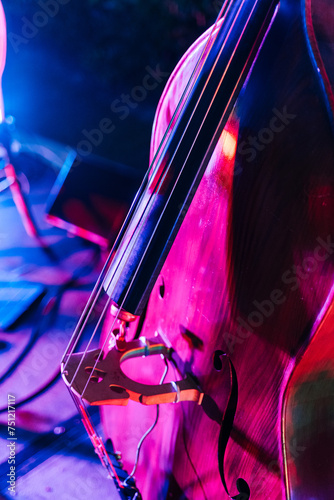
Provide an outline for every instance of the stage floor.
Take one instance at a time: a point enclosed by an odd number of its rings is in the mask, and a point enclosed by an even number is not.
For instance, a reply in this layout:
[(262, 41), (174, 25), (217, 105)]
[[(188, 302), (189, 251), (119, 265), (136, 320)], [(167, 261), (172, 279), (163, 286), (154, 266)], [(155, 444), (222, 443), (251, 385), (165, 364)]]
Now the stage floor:
[[(59, 162), (54, 164), (41, 161), (31, 153), (19, 156), (15, 165), (17, 174), (40, 235), (40, 240), (27, 235), (10, 189), (0, 192), (0, 306), (7, 321), (0, 333), (0, 488), (1, 498), (12, 498), (8, 489), (10, 446), (15, 436), (16, 496), (17, 500), (82, 500), (96, 498), (119, 499), (113, 481), (109, 479), (92, 447), (66, 387), (60, 376), (59, 364), (76, 323), (93, 287), (105, 257), (97, 246), (82, 239), (68, 235), (66, 231), (53, 227), (45, 221), (46, 201), (59, 170), (62, 154), (66, 156), (66, 150), (58, 145)], [(30, 307), (24, 296), (19, 302), (10, 293), (13, 288), (33, 287), (37, 289), (36, 299)], [(15, 410), (15, 431), (13, 436), (7, 426), (8, 414), (8, 402)], [(94, 417), (99, 427), (99, 414), (97, 410)], [(40, 138), (35, 138), (35, 145), (39, 142)]]

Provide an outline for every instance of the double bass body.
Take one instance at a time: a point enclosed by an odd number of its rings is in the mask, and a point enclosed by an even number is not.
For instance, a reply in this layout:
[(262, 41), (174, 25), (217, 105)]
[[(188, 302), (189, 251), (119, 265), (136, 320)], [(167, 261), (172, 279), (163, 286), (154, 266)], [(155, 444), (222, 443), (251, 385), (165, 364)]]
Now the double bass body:
[[(333, 432), (316, 432), (313, 420), (305, 414), (315, 414), (316, 397), (297, 399), (293, 385), (295, 372), (305, 359), (314, 359), (307, 365), (309, 372), (318, 367), (308, 381), (321, 382), (324, 370), (317, 363), (325, 365), (327, 381), (333, 373), (332, 364), (321, 347), (310, 354), (317, 337), (316, 321), (330, 306), (325, 304), (333, 283), (334, 227), (334, 155), (332, 93), (313, 30), (314, 13), (320, 4), (316, 1), (282, 0), (256, 61), (230, 116), (150, 296), (142, 331), (147, 338), (159, 333), (180, 357), (184, 371), (191, 371), (197, 378), (203, 392), (211, 397), (223, 414), (230, 388), (228, 367), (223, 360), (221, 371), (212, 363), (215, 353), (222, 350), (229, 354), (237, 373), (239, 392), (237, 411), (225, 458), (226, 480), (232, 496), (236, 494), (235, 479), (240, 476), (248, 482), (253, 500), (314, 499), (327, 500), (334, 491), (333, 466), (326, 458), (326, 449), (333, 449)], [(186, 403), (161, 405), (159, 422), (144, 444), (136, 476), (144, 500), (174, 499), (207, 500), (228, 498), (222, 485), (217, 463), (219, 421), (206, 413), (200, 405)], [(127, 408), (103, 407), (102, 414), (105, 433), (122, 452), (125, 465), (131, 469), (139, 439), (155, 418), (155, 408), (142, 406), (130, 401)], [(152, 138), (152, 155), (159, 143), (203, 43), (203, 37), (186, 55), (170, 79), (159, 106)], [(163, 361), (146, 359), (126, 362), (123, 369), (133, 378), (157, 383), (164, 369)], [(332, 405), (329, 381), (327, 395), (321, 400), (323, 416), (316, 424), (331, 426), (325, 404)], [(307, 478), (304, 473), (305, 465), (314, 463), (315, 448), (317, 467), (307, 467)], [(331, 341), (329, 326), (323, 345)], [(302, 431), (290, 433), (291, 425)], [(169, 376), (175, 378), (172, 367)]]

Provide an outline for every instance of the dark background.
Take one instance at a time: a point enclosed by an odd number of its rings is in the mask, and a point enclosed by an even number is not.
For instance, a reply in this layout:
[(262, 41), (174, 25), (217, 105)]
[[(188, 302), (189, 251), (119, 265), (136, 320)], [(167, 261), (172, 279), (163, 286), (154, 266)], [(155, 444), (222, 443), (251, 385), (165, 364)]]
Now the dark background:
[[(124, 94), (129, 94), (134, 87), (140, 85), (147, 72), (146, 67), (156, 68), (157, 64), (163, 72), (170, 72), (188, 47), (214, 20), (221, 4), (220, 0), (2, 0), (6, 16), (8, 41), (6, 66), (3, 79), (3, 90), (6, 115), (14, 115), (18, 127), (74, 147), (85, 138), (81, 132), (85, 129), (89, 131), (99, 126), (101, 118), (109, 118), (115, 123), (115, 131), (105, 136), (102, 142), (94, 148), (94, 153), (141, 169), (147, 170), (150, 135), (155, 109), (166, 80), (160, 83), (122, 120), (111, 111), (110, 104)], [(44, 14), (47, 8), (56, 13), (52, 15)]]

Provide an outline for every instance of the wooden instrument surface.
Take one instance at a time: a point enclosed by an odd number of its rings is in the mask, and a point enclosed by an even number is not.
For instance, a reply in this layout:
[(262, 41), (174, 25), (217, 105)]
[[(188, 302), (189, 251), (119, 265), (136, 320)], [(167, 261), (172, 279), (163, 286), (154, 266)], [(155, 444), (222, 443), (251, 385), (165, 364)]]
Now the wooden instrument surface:
[[(286, 396), (291, 399), (295, 394), (293, 372), (302, 356), (316, 343), (316, 332), (312, 329), (333, 285), (334, 225), (334, 155), (332, 95), (316, 38), (311, 36), (312, 19), (316, 19), (323, 2), (314, 2), (312, 18), (310, 1), (283, 0), (251, 73), (226, 126), (150, 297), (142, 334), (151, 338), (157, 332), (173, 347), (182, 360), (184, 371), (191, 371), (197, 378), (204, 393), (212, 397), (222, 414), (225, 408), (230, 386), (227, 363), (218, 372), (213, 366), (213, 356), (218, 349), (229, 353), (235, 367), (239, 386), (238, 408), (225, 462), (227, 482), (232, 496), (236, 494), (235, 481), (238, 476), (244, 478), (250, 486), (252, 500), (309, 499), (307, 489), (299, 497), (295, 485), (287, 494), (284, 482), (286, 473), (292, 486), (297, 476), (295, 458), (309, 456), (301, 454), (287, 461), (288, 470), (284, 468), (284, 456), (291, 457), (291, 450), (282, 443), (282, 406), (291, 413), (294, 402), (283, 400), (288, 380), (292, 374)], [(195, 500), (227, 498), (218, 471), (217, 452), (220, 424), (200, 406), (190, 402), (175, 405), (162, 405), (158, 426), (145, 442), (136, 476), (144, 500), (177, 499)], [(155, 409), (130, 402), (127, 408), (103, 407), (102, 412), (106, 436), (111, 436), (117, 449), (121, 450), (126, 468), (131, 469), (139, 439), (155, 419)], [(152, 154), (156, 150), (204, 41), (205, 35), (184, 57), (171, 77), (158, 108), (152, 140)], [(164, 369), (162, 360), (125, 361), (124, 371), (135, 380), (157, 383)], [(305, 432), (290, 435), (290, 427), (285, 433), (295, 448), (300, 451), (309, 447)], [(334, 485), (317, 488), (317, 499), (326, 500)], [(323, 460), (321, 477), (331, 477)], [(317, 482), (316, 471), (310, 466), (307, 473)], [(319, 435), (314, 428), (312, 444)], [(174, 380), (175, 374), (172, 368), (168, 377)]]

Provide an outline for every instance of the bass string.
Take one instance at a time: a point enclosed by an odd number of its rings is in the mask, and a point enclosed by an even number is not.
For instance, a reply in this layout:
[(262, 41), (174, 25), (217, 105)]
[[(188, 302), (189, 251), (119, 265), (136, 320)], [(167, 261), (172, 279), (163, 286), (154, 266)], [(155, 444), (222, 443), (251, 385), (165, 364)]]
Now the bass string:
[[(136, 271), (129, 286), (122, 303), (119, 308), (117, 314), (111, 327), (109, 333), (106, 337), (105, 341), (100, 351), (101, 352), (103, 351), (106, 344), (106, 343), (110, 337), (110, 335), (118, 318), (119, 311), (121, 310), (124, 303), (131, 288), (136, 277)], [(84, 393), (97, 365), (98, 361), (99, 358), (97, 357), (96, 361), (90, 375), (89, 376), (86, 384), (81, 395), (82, 397)], [(138, 266), (139, 268), (140, 266), (142, 261), (145, 256), (145, 251)], [(239, 9), (238, 14), (242, 8), (242, 3)], [(81, 360), (80, 365), (82, 364), (84, 356)], [(213, 100), (212, 101), (209, 107), (211, 107), (212, 106)], [(154, 230), (151, 239), (152, 239), (155, 231)], [(95, 336), (96, 331), (95, 329), (94, 334)], [(171, 196), (173, 192), (174, 191), (169, 195)], [(229, 65), (231, 60), (230, 58)], [(73, 377), (72, 381), (75, 378)]]
[[(121, 305), (120, 305), (111, 327), (102, 347), (99, 352), (102, 353), (113, 329), (118, 318), (119, 312), (120, 312), (137, 274), (136, 270), (127, 291), (124, 297)], [(99, 358), (97, 356), (93, 369), (90, 374), (81, 396), (82, 397), (93, 374), (98, 362)], [(82, 357), (74, 377), (72, 379), (71, 386), (77, 373), (83, 361), (89, 347), (87, 347)], [(91, 340), (95, 335), (98, 327), (105, 312), (106, 308), (105, 309), (99, 320), (98, 324), (93, 333)], [(239, 14), (246, 0), (243, 0), (238, 10), (236, 18)], [(145, 250), (138, 266), (139, 268), (146, 254), (146, 250)], [(234, 22), (229, 31), (224, 43), (226, 43), (231, 32)], [(154, 235), (156, 230), (154, 228), (150, 241), (151, 241)], [(213, 98), (208, 108), (210, 109), (213, 103), (214, 99)], [(227, 67), (229, 66), (233, 57), (233, 53), (231, 57)], [(171, 196), (173, 192), (173, 188), (168, 200), (169, 201)], [(208, 83), (210, 77), (211, 73), (207, 79)], [(223, 45), (220, 51), (220, 54), (223, 49)], [(159, 219), (161, 218), (164, 212), (164, 210)], [(151, 195), (150, 202), (153, 195)], [(109, 299), (107, 303), (110, 303)], [(89, 344), (90, 346), (91, 342), (90, 340)], [(229, 6), (232, 4), (230, 2)], [(182, 173), (183, 166), (181, 170)], [(224, 4), (227, 5), (227, 2)], [(236, 22), (236, 19), (233, 21)], [(216, 62), (213, 66), (215, 66)], [(202, 127), (202, 123), (200, 127)], [(162, 182), (160, 179), (160, 183)], [(205, 86), (208, 84), (206, 83)]]
[[(199, 102), (203, 94), (212, 74), (215, 67), (218, 59), (226, 43), (231, 32), (235, 22), (237, 21), (237, 17), (241, 11), (243, 5), (241, 4), (238, 11), (235, 19), (231, 26), (229, 31), (216, 57), (215, 61), (212, 65), (212, 67), (206, 82), (204, 85), (199, 98), (198, 101)], [(194, 139), (193, 144), (194, 145), (200, 131), (211, 108), (214, 101), (215, 95), (208, 107), (201, 124), (198, 128), (198, 131)], [(173, 193), (178, 180), (182, 173), (184, 168), (184, 165), (181, 169), (177, 179), (172, 189), (166, 204), (165, 203), (166, 207)], [(220, 86), (229, 67), (233, 57), (235, 51), (233, 51), (232, 55), (227, 65), (220, 81), (219, 86)], [(187, 126), (183, 133), (178, 145), (170, 162), (172, 162), (181, 144), (182, 139), (187, 131)], [(156, 191), (160, 191), (159, 190), (167, 173), (166, 171), (161, 177), (158, 182)], [(193, 117), (198, 105), (197, 103), (192, 112), (188, 122), (189, 124)], [(189, 150), (189, 151), (184, 163), (185, 164), (192, 150), (193, 145)], [(222, 116), (224, 116), (224, 114), (228, 108), (228, 104), (233, 96), (232, 95), (228, 102), (225, 110), (223, 111)], [(159, 222), (163, 214), (165, 209), (163, 209), (160, 217), (158, 221)], [(155, 228), (152, 233), (151, 241), (155, 233)], [(151, 199), (149, 199), (148, 206), (151, 201)], [(195, 177), (194, 182), (195, 183), (197, 177)], [(247, 0), (243, 0), (244, 3)], [(210, 144), (208, 150), (210, 150)], [(242, 33), (240, 37), (242, 37)], [(219, 127), (218, 125), (217, 131)]]
[[(217, 89), (221, 86), (227, 71), (233, 59), (236, 50), (254, 10), (259, 0), (257, 0), (254, 4), (243, 29), (233, 52), (227, 64), (224, 72), (217, 87)], [(202, 95), (208, 83), (210, 77), (227, 40), (230, 33), (243, 7), (243, 4), (248, 0), (243, 0), (240, 6), (236, 16), (232, 24), (228, 34), (223, 43), (221, 47), (214, 63), (211, 70), (209, 77), (208, 77), (201, 94)], [(214, 95), (208, 107), (208, 109), (204, 116), (204, 117), (193, 142), (194, 145), (200, 131), (210, 110), (214, 103), (215, 95)], [(222, 113), (222, 117), (226, 113), (233, 98), (234, 92), (230, 96), (225, 108)], [(177, 179), (167, 200), (166, 207), (170, 200), (175, 188), (177, 184)], [(164, 176), (162, 176), (158, 183), (158, 192), (164, 179)], [(241, 73), (236, 83), (235, 88), (236, 89), (242, 77), (242, 73)], [(163, 208), (162, 212), (158, 220), (158, 224), (161, 219), (164, 213), (165, 208)], [(156, 230), (154, 227), (149, 243), (151, 242)], [(139, 268), (142, 261), (145, 256), (146, 249), (138, 266)], [(177, 151), (180, 146), (181, 140), (174, 154), (171, 161), (172, 161)], [(189, 122), (193, 116), (197, 105), (196, 105), (190, 117)], [(133, 278), (129, 287), (129, 290), (136, 276), (136, 273)], [(184, 164), (180, 171), (178, 178), (179, 178), (183, 170)], [(192, 146), (189, 151), (187, 158), (192, 150)], [(220, 124), (219, 124), (216, 130), (216, 132), (219, 130)], [(196, 176), (193, 183), (194, 185), (196, 181)], [(184, 136), (185, 131), (180, 139)], [(208, 150), (210, 152), (210, 144)], [(124, 305), (125, 298), (122, 303)], [(151, 198), (148, 203), (149, 206)], [(156, 223), (156, 228), (158, 225)]]
[[(137, 274), (137, 271), (135, 271), (134, 275), (128, 287), (128, 290), (125, 295), (107, 335), (103, 344), (99, 352), (102, 353), (104, 349), (106, 344), (109, 340), (113, 330), (118, 317), (119, 312), (122, 310), (123, 305), (127, 298), (129, 291), (130, 291)], [(141, 216), (141, 218), (137, 224), (137, 228), (140, 223), (149, 205), (152, 200), (155, 193), (159, 188), (164, 178), (165, 174), (161, 174), (159, 181), (156, 185), (155, 190), (151, 196)], [(85, 386), (81, 395), (82, 397), (88, 385), (96, 367), (99, 359), (98, 355), (94, 365), (94, 366), (89, 376)], [(77, 369), (75, 375), (72, 379), (73, 381), (79, 370), (81, 365), (84, 360), (85, 355), (88, 349), (88, 346), (84, 353)], [(138, 268), (139, 268), (146, 254), (145, 250), (143, 254), (139, 263)], [(201, 60), (203, 52), (207, 49), (208, 42), (203, 50), (200, 58)], [(92, 337), (95, 336), (97, 328), (93, 331)], [(233, 2), (227, 2), (224, 4), (230, 6)], [(150, 241), (154, 237), (155, 231), (154, 229)], [(212, 37), (216, 24), (215, 25), (210, 36)], [(97, 325), (99, 325), (102, 318), (101, 317)], [(114, 274), (116, 273), (118, 268), (115, 269)], [(222, 10), (226, 13), (226, 8)], [(124, 252), (129, 248), (127, 246)], [(170, 195), (170, 197), (173, 193), (173, 190)], [(90, 340), (89, 345), (92, 344)], [(221, 16), (219, 16), (218, 22)], [(162, 212), (161, 218), (164, 212)], [(239, 10), (240, 12), (242, 5)], [(208, 55), (206, 53), (206, 58)], [(110, 303), (110, 300), (107, 302)]]
[[(118, 314), (126, 300), (128, 294), (135, 279), (137, 274), (137, 270), (136, 270), (121, 304), (119, 308)], [(106, 343), (112, 332), (114, 326), (117, 319), (117, 316), (116, 316), (103, 345), (100, 352), (102, 352), (105, 347)], [(98, 357), (92, 371), (83, 390), (82, 395), (83, 395), (87, 387), (91, 377), (96, 367), (98, 362)], [(239, 38), (238, 42), (239, 43), (245, 30), (253, 11), (255, 7), (258, 2), (256, 2), (249, 16), (245, 26)], [(235, 51), (234, 50), (225, 70), (224, 74), (221, 79), (220, 86), (222, 82), (227, 69), (230, 65)], [(222, 116), (224, 115), (229, 107), (230, 102), (234, 95), (232, 94), (227, 104)], [(246, 0), (243, 0), (236, 15), (239, 15), (244, 4)], [(214, 97), (213, 97), (210, 104), (207, 112), (204, 118), (205, 119), (206, 116), (214, 102)], [(138, 268), (139, 268), (145, 256), (146, 249), (139, 263)], [(148, 244), (149, 244), (154, 236), (156, 229), (154, 229)], [(230, 29), (229, 35), (233, 26), (236, 21), (236, 18)], [(173, 189), (167, 201), (168, 202), (173, 193)], [(159, 222), (164, 212), (163, 211), (158, 221)], [(220, 54), (223, 48), (223, 46), (220, 50)], [(201, 128), (203, 124), (204, 120), (203, 121), (200, 127)], [(194, 182), (196, 182), (196, 176)], [(215, 63), (216, 65), (217, 58)], [(240, 76), (239, 80), (242, 77)], [(226, 44), (226, 39), (225, 42)], [(208, 83), (208, 78), (207, 81)], [(182, 168), (181, 171), (182, 173)]]
[[(210, 39), (207, 41), (205, 46), (202, 50), (200, 57), (183, 93), (175, 110), (156, 153), (155, 154), (145, 179), (152, 171), (155, 162), (157, 164), (154, 168), (159, 168), (159, 161), (165, 152), (162, 148), (165, 147), (166, 140), (168, 139), (168, 133), (174, 120), (176, 115), (179, 113), (180, 107), (186, 106), (186, 101), (196, 81), (192, 82), (193, 77), (197, 77), (199, 72), (198, 67), (201, 62), (201, 68), (209, 54), (209, 51), (203, 59), (204, 53), (208, 50), (208, 46), (214, 42), (213, 33), (217, 27), (217, 24), (222, 17), (222, 13), (225, 13), (226, 5), (230, 6), (233, 2), (233, 0), (226, 0), (221, 12), (210, 32)], [(134, 231), (138, 228), (144, 217), (147, 209), (154, 196), (160, 188), (165, 178), (166, 173), (164, 170), (160, 175), (159, 180), (157, 181), (148, 201), (138, 221)], [(111, 282), (117, 271), (117, 267), (111, 278), (109, 276), (109, 280)], [(128, 247), (127, 245), (123, 253), (126, 253)], [(218, 31), (217, 31), (214, 38), (216, 38)], [(153, 171), (152, 177), (154, 177), (154, 169)], [(193, 82), (192, 88), (189, 88)]]
[[(95, 426), (90, 415), (88, 414), (87, 409), (83, 401), (79, 403), (78, 398), (71, 390), (70, 394), (76, 407), (78, 412), (81, 417), (87, 433), (94, 447), (98, 446), (98, 450), (97, 448), (96, 451), (102, 463), (107, 470), (112, 479), (116, 480), (120, 488), (124, 487), (123, 486), (123, 482), (117, 473), (113, 464), (111, 461), (99, 434), (97, 431)], [(95, 443), (97, 438), (100, 442), (99, 444)]]
[[(120, 311), (121, 310), (123, 305), (126, 300), (127, 296), (136, 277), (137, 270), (136, 270), (124, 298), (120, 307)], [(215, 96), (214, 96), (209, 106), (207, 113), (206, 113), (203, 121), (199, 128), (200, 129), (201, 128), (208, 113), (214, 102), (214, 100)], [(172, 189), (167, 201), (166, 206), (170, 200), (174, 190), (177, 183), (177, 181)], [(142, 256), (137, 269), (141, 267), (140, 266), (146, 254), (146, 250), (145, 250)], [(233, 96), (234, 95), (232, 95), (228, 102), (224, 111), (223, 116), (229, 107), (229, 104)], [(246, 0), (243, 0), (243, 2), (240, 6), (237, 14), (238, 16), (240, 12)], [(235, 51), (233, 51), (232, 55), (226, 67), (227, 68), (229, 67), (231, 62), (233, 58), (233, 55)], [(155, 228), (154, 228), (151, 236), (149, 242), (150, 243), (155, 234), (156, 228)], [(246, 24), (248, 23), (256, 4), (259, 2), (255, 2), (255, 4), (250, 14)], [(159, 182), (157, 191), (159, 188), (164, 179), (163, 175)], [(246, 28), (244, 28), (242, 32), (238, 41), (239, 44), (239, 42)], [(158, 220), (159, 224), (159, 222), (164, 213), (165, 208), (164, 208), (160, 217)], [(226, 72), (226, 69), (222, 78), (221, 77), (220, 86), (221, 84), (224, 76)], [(180, 176), (184, 167), (184, 165), (181, 169), (179, 176)], [(220, 54), (223, 49), (223, 46), (220, 50)], [(215, 63), (213, 66), (217, 63), (217, 58), (216, 59)], [(237, 82), (238, 83), (241, 77), (240, 77)], [(231, 32), (232, 26), (231, 28), (229, 33)], [(196, 178), (195, 177), (194, 184), (196, 180)], [(207, 81), (207, 83), (209, 79), (208, 77)], [(156, 223), (156, 227), (158, 226), (158, 224), (157, 225)], [(217, 57), (219, 57), (219, 53), (218, 55)], [(196, 139), (197, 135), (195, 138)]]
[[(129, 214), (111, 251), (104, 267), (83, 312), (79, 322), (73, 334), (66, 352), (62, 361), (65, 370), (69, 358), (73, 353), (91, 314), (96, 304), (97, 298), (103, 289), (108, 270), (107, 269), (119, 243), (124, 233), (124, 226), (134, 211), (133, 206), (138, 204), (138, 194), (142, 194), (143, 186), (145, 186), (148, 176), (153, 170), (154, 163), (157, 164), (163, 153), (163, 148), (165, 145), (172, 123), (179, 112), (181, 107), (186, 105), (186, 100), (196, 82), (195, 78), (198, 76), (199, 72), (208, 56), (209, 50), (209, 45), (212, 45), (215, 39), (213, 35), (217, 27), (218, 23), (226, 14), (232, 2), (231, 0), (226, 0), (219, 14), (215, 23), (210, 32), (209, 37), (203, 49), (196, 66), (189, 80), (162, 140), (137, 195), (130, 209)], [(114, 274), (118, 271), (116, 267)], [(106, 277), (102, 278), (103, 274)], [(153, 191), (152, 196), (155, 195)], [(118, 320), (116, 316), (115, 321)], [(94, 332), (92, 337), (96, 334)], [(90, 340), (89, 345), (92, 344)]]
[[(102, 289), (106, 278), (101, 279), (108, 266), (110, 262), (113, 251), (111, 251), (106, 263), (102, 271), (99, 279), (92, 293), (93, 298), (98, 286), (99, 281), (101, 284), (99, 288), (99, 292), (95, 295), (98, 296)], [(122, 307), (121, 305), (118, 310), (112, 326), (105, 341), (103, 346), (100, 352), (102, 352), (107, 341), (111, 334), (118, 317), (118, 315)], [(94, 337), (99, 324), (104, 315), (107, 308), (110, 303), (111, 297), (109, 297), (106, 305), (101, 315), (98, 323), (93, 334), (91, 340)], [(95, 368), (97, 364), (97, 360), (96, 362), (85, 387), (81, 395), (81, 400), (83, 404), (82, 398), (84, 393), (93, 373)], [(97, 299), (96, 297), (90, 302), (92, 303), (89, 314), (91, 314), (92, 309), (93, 309)], [(85, 309), (84, 314), (86, 314), (90, 303), (89, 301)], [(85, 320), (84, 325), (81, 329), (81, 333), (88, 319), (87, 314)], [(82, 364), (85, 354), (81, 358), (80, 364)], [(204, 53), (208, 44), (207, 44), (203, 51)], [(119, 482), (119, 479), (116, 473), (115, 475)], [(85, 351), (86, 354), (88, 349), (88, 345)], [(75, 375), (72, 380), (71, 386), (75, 377)], [(75, 347), (75, 345), (72, 349), (72, 353)], [(158, 147), (162, 149), (162, 146)], [(125, 296), (123, 303), (126, 298)], [(226, 1), (225, 5), (228, 3)], [(182, 105), (180, 103), (179, 107)], [(168, 132), (167, 129), (166, 136)], [(188, 82), (188, 86), (190, 85)], [(177, 113), (177, 109), (175, 113)], [(174, 118), (173, 116), (172, 122)]]
[(195, 84), (201, 70), (209, 54), (209, 52), (216, 38), (218, 33), (217, 29), (219, 21), (226, 15), (234, 0), (225, 0), (225, 1), (216, 19), (214, 24), (211, 28), (209, 36), (187, 83), (185, 89), (184, 89), (170, 121), (163, 135), (163, 137), (155, 153), (151, 164), (145, 177), (155, 174), (153, 167), (155, 163), (157, 169), (159, 162), (165, 151), (166, 144), (170, 130), (175, 119), (186, 105), (186, 102)]
[[(156, 185), (155, 192), (160, 190), (158, 189), (160, 189), (165, 177), (166, 173), (165, 171), (161, 176), (157, 184)], [(208, 108), (208, 110), (204, 117), (204, 119), (199, 127), (200, 130), (204, 122), (208, 112), (212, 105), (214, 101), (214, 96)], [(173, 187), (169, 196), (166, 205), (167, 205), (170, 200), (175, 188), (176, 184), (177, 184), (177, 179), (174, 186), (174, 187)], [(142, 262), (143, 258), (144, 260), (146, 253), (145, 255), (146, 250), (145, 250), (138, 266), (139, 269)], [(149, 242), (150, 243), (155, 234), (156, 230), (156, 228), (154, 228), (150, 239)], [(133, 283), (133, 282), (136, 277), (136, 271), (129, 286), (130, 290)], [(152, 195), (147, 205), (145, 208), (145, 211), (149, 206), (149, 204), (152, 200)], [(162, 211), (162, 212), (158, 221), (159, 222), (164, 213), (165, 207)], [(124, 304), (125, 300), (126, 300), (127, 294), (126, 294), (120, 307)], [(232, 56), (229, 62), (228, 63), (227, 67), (229, 67), (233, 57), (233, 53)], [(192, 118), (195, 111), (196, 110), (194, 110), (191, 115), (189, 121), (190, 123), (191, 118)], [(183, 166), (180, 171), (178, 178), (182, 173), (184, 166)], [(238, 15), (241, 10), (243, 6), (242, 4), (239, 9), (238, 13)], [(210, 76), (209, 74), (209, 76), (206, 83), (204, 87), (204, 89), (209, 80)], [(177, 147), (176, 152), (173, 154), (175, 155), (177, 151), (180, 146), (180, 143)], [(216, 59), (218, 58), (220, 53), (223, 48), (224, 47), (222, 47)], [(243, 0), (243, 4), (246, 1), (248, 0)], [(173, 156), (171, 161), (173, 160), (174, 156)], [(215, 66), (216, 62), (215, 63), (213, 66)], [(195, 141), (197, 136), (196, 134)], [(156, 224), (157, 228), (158, 224)], [(204, 91), (203, 89), (202, 94)], [(228, 109), (228, 104), (227, 107)]]
[[(116, 251), (120, 244), (123, 235), (127, 226), (135, 211), (135, 208), (140, 202), (144, 191), (149, 175), (154, 176), (154, 171), (163, 155), (170, 129), (175, 118), (180, 111), (180, 108), (186, 105), (186, 100), (196, 82), (195, 78), (198, 74), (208, 56), (208, 51), (209, 45), (212, 45), (215, 39), (213, 35), (218, 23), (226, 13), (228, 8), (231, 4), (233, 0), (226, 0), (222, 7), (213, 27), (210, 32), (209, 38), (203, 49), (201, 54), (178, 104), (174, 112), (171, 120), (165, 132), (161, 142), (154, 156), (150, 166), (143, 180), (136, 196), (131, 206), (128, 214), (123, 224), (119, 234), (114, 244), (86, 305), (79, 321), (73, 333), (66, 351), (63, 357), (62, 362), (65, 371), (69, 357), (73, 354), (82, 333), (95, 306), (100, 293), (104, 287), (109, 265)], [(118, 268), (114, 270), (114, 276)]]

